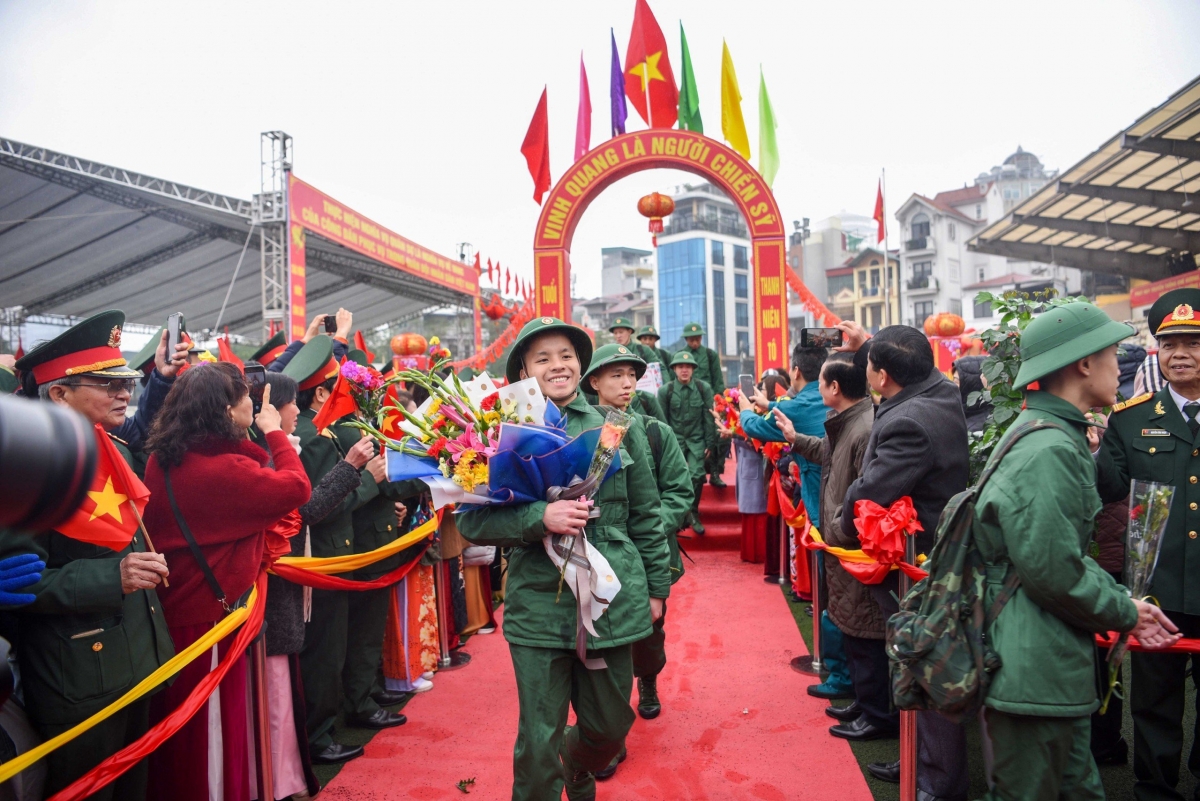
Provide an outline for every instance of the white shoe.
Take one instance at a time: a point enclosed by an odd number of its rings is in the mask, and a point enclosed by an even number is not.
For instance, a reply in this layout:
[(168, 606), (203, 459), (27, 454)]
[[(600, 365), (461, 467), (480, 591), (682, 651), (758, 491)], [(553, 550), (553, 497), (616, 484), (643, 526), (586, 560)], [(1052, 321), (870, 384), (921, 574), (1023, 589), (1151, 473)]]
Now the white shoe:
[(431, 681), (435, 675), (433, 671), (427, 671), (421, 675), (420, 679), (427, 681)]
[(423, 693), (432, 690), (434, 686), (432, 681), (427, 680), (423, 678), (419, 678), (414, 682), (414, 686), (411, 692), (416, 693)]
[(475, 633), (483, 635), (494, 633), (496, 631), (496, 627), (494, 626), (487, 626), (480, 629)]

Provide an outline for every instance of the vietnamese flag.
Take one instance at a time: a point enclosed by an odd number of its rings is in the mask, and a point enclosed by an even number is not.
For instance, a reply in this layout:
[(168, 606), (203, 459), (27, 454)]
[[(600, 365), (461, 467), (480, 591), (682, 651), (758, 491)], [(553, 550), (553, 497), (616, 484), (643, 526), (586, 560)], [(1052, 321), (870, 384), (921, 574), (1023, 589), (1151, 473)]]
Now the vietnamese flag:
[(383, 406), (385, 410), (383, 419), (380, 429), (382, 433), (391, 438), (400, 438), (404, 433), (400, 428), (400, 424), (404, 419), (400, 413), (385, 408), (391, 406), (400, 407), (400, 402), (397, 393), (397, 383), (389, 384), (385, 394)]
[(351, 392), (348, 380), (339, 372), (336, 383), (329, 397), (317, 413), (312, 421), (319, 433), (336, 421), (359, 410)]
[(365, 339), (360, 329), (354, 333), (355, 348), (364, 352), (369, 362), (373, 363), (375, 359), (374, 355), (366, 346)]
[(551, 183), (549, 157), (547, 97), (547, 90), (544, 88), (524, 139), (521, 146), (521, 151), (527, 162), (528, 168), (535, 185), (533, 199), (540, 205), (545, 194), (549, 190)]
[(877, 198), (873, 215), (873, 219), (877, 224), (877, 242), (883, 243), (886, 235), (884, 200), (882, 193), (882, 179), (877, 187)]
[(677, 123), (678, 91), (668, 57), (666, 40), (646, 0), (636, 0), (635, 14), (625, 61), (625, 92), (630, 102), (651, 128), (671, 128)]
[(139, 526), (142, 514), (151, 494), (149, 490), (134, 473), (102, 427), (96, 424), (97, 454), (96, 471), (86, 498), (72, 516), (58, 527), (59, 533), (76, 540), (106, 547), (118, 552), (128, 547)]
[(219, 356), (218, 361), (223, 362), (231, 363), (237, 366), (240, 372), (244, 374), (245, 370), (243, 361), (233, 352), (227, 335), (224, 337), (218, 337), (217, 340)]

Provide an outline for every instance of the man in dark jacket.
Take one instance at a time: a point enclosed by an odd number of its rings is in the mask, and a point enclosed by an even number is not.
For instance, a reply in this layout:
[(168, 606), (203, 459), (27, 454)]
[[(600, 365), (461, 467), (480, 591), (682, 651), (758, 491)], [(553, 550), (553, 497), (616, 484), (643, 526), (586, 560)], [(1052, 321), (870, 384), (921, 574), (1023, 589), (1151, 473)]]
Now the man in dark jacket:
[[(930, 553), (940, 515), (949, 498), (966, 489), (968, 477), (968, 439), (959, 389), (936, 369), (930, 342), (915, 328), (898, 325), (885, 327), (870, 340), (865, 363), (869, 385), (884, 398), (878, 406), (860, 477), (848, 488), (843, 505), (843, 520), (853, 521), (855, 502), (866, 498), (886, 508), (904, 496), (909, 496), (924, 530), (915, 536), (916, 553)], [(918, 799), (965, 800), (969, 785), (964, 728), (933, 711), (918, 713)], [(885, 620), (897, 611), (898, 574), (894, 572), (883, 582), (870, 588)], [(862, 348), (867, 345), (865, 332), (852, 321), (838, 324), (846, 335), (846, 349), (860, 351), (855, 361), (862, 364)], [(860, 740), (881, 736), (874, 726), (860, 719), (845, 725), (839, 736)], [(880, 779), (899, 781), (899, 762), (891, 764), (871, 764), (867, 768)]]
[(983, 431), (992, 412), (993, 405), (982, 396), (972, 403), (969, 399), (972, 393), (984, 391), (981, 369), (986, 356), (966, 356), (955, 361), (952, 366), (954, 382), (958, 385), (968, 430), (972, 432)]

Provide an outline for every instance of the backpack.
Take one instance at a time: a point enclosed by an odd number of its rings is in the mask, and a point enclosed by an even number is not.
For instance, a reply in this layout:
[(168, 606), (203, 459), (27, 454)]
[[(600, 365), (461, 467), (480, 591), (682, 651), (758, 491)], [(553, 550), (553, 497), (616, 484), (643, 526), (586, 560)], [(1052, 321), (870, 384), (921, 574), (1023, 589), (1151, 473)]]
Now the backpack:
[(1023, 436), (1037, 430), (1062, 427), (1046, 421), (1034, 421), (1019, 425), (991, 458), (976, 485), (950, 498), (940, 518), (934, 546), (925, 566), (930, 574), (911, 588), (901, 601), (899, 611), (888, 619), (886, 639), (894, 703), (901, 710), (935, 710), (955, 721), (974, 715), (983, 704), (993, 673), (1001, 667), (1001, 660), (987, 642), (986, 631), (1021, 584), (1018, 574), (1009, 566), (1006, 578), (992, 605), (985, 611), (986, 564), (972, 536), (976, 505), (982, 490), (1006, 453)]

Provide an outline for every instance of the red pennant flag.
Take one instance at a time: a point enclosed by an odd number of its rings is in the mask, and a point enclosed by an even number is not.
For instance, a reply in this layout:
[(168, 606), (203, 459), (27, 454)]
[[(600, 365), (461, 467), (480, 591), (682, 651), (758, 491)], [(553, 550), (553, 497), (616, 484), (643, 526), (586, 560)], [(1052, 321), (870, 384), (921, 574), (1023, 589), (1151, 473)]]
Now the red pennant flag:
[(480, 254), (476, 252), (473, 265), (477, 275), (482, 275), (482, 269), (481, 265)]
[(494, 283), (493, 274), (493, 265), (490, 258), (487, 260), (488, 278), (489, 283)]
[(505, 269), (505, 287), (504, 294), (510, 294), (511, 280), (511, 274)]
[(14, 355), (16, 360), (20, 360), (25, 354), (25, 350), (23, 346), (23, 338), (19, 333), (18, 347)]
[(119, 552), (128, 546), (139, 526), (140, 518), (150, 497), (150, 492), (129, 466), (102, 427), (96, 424), (97, 454), (96, 471), (89, 492), (81, 505), (65, 523), (60, 524), (57, 530), (67, 537), (94, 545), (103, 546)]
[(355, 344), (355, 348), (361, 350), (366, 354), (368, 361), (373, 363), (375, 360), (375, 356), (366, 346), (364, 337), (361, 331), (355, 331), (354, 338)]
[(313, 423), (319, 432), (343, 417), (356, 412), (358, 408), (345, 378), (340, 373), (331, 394), (314, 418)]
[(592, 111), (589, 88), (583, 58), (581, 52), (580, 67), (579, 105), (577, 113), (577, 123), (574, 158), (577, 161), (590, 150), (591, 116)]
[(237, 366), (240, 372), (245, 374), (244, 362), (234, 353), (228, 340), (228, 336), (217, 338), (218, 350), (218, 361), (231, 363)]
[(646, 0), (637, 0), (633, 24), (625, 61), (625, 92), (630, 102), (651, 128), (671, 128), (676, 124), (678, 109), (678, 91), (669, 61), (665, 38)]
[(551, 184), (549, 158), (547, 100), (547, 90), (544, 88), (528, 130), (521, 146), (521, 152), (525, 156), (530, 173), (535, 185), (533, 199), (540, 205)]
[(877, 198), (874, 211), (873, 218), (878, 224), (877, 242), (881, 243), (884, 242), (886, 233), (885, 220), (884, 202), (882, 194), (882, 184), (880, 180), (877, 191)]

